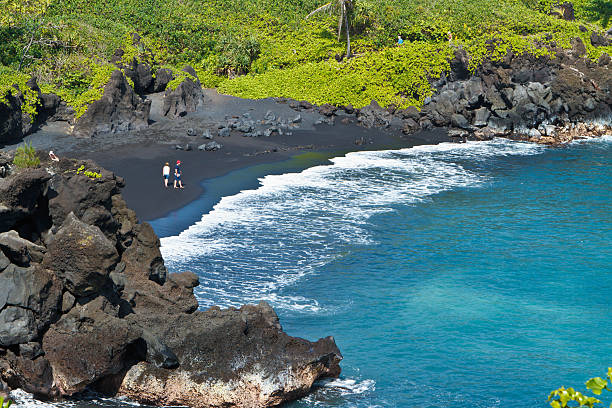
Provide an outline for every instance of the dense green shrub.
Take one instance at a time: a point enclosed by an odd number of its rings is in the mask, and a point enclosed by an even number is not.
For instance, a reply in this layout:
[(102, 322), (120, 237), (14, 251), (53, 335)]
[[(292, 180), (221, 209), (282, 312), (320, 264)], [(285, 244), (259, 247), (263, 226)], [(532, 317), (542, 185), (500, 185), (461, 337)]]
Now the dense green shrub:
[(272, 96), (280, 96), (298, 99), (304, 99), (317, 104), (330, 103), (336, 105), (352, 105), (357, 108), (369, 105), (373, 99), (385, 106), (393, 104), (398, 107), (420, 106), (425, 98), (433, 93), (429, 79), (436, 78), (449, 69), (448, 61), (452, 54), (452, 49), (446, 45), (440, 46), (422, 42), (420, 43), (408, 43), (404, 47), (387, 49), (380, 52), (374, 52), (339, 63), (333, 60), (302, 64), (290, 69), (272, 70), (260, 75), (250, 75), (223, 82), (219, 86), (219, 91), (247, 98), (264, 98)]
[(14, 165), (20, 168), (25, 168), (36, 167), (40, 164), (40, 160), (36, 154), (35, 150), (31, 144), (24, 143), (24, 145), (17, 148), (13, 162)]
[(250, 36), (246, 38), (239, 38), (230, 33), (226, 33), (220, 38), (215, 49), (218, 55), (216, 67), (217, 73), (224, 74), (240, 75), (249, 72), (251, 65), (257, 58), (260, 54), (261, 50), (260, 44), (254, 36)]

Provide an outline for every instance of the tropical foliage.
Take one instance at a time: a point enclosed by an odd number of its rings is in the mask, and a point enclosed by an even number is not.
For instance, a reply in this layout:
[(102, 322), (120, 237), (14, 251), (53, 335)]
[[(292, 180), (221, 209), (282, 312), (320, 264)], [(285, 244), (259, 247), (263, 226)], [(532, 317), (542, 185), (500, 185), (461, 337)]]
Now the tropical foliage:
[[(612, 55), (612, 47), (593, 47), (590, 42), (590, 31), (602, 31), (610, 26), (610, 2), (603, 0), (573, 0), (578, 21), (565, 21), (548, 14), (554, 11), (558, 0), (336, 0), (323, 0), (95, 0), (0, 0), (1, 10), (15, 10), (0, 16), (0, 99), (14, 91), (13, 83), (25, 84), (23, 79), (35, 74), (43, 91), (57, 93), (81, 115), (100, 94), (114, 67), (109, 62), (117, 48), (124, 49), (121, 63), (128, 64), (136, 57), (153, 65), (153, 69), (170, 68), (183, 79), (182, 68), (187, 64), (194, 67), (202, 83), (232, 94), (251, 97), (288, 96), (313, 102), (350, 103), (359, 107), (375, 97), (382, 105), (419, 105), (432, 91), (425, 79), (438, 75), (449, 67), (442, 56), (451, 55), (458, 46), (468, 50), (473, 69), (486, 57), (501, 58), (508, 49), (541, 55), (548, 52), (547, 45), (570, 47), (571, 38), (580, 37), (586, 45), (588, 56), (595, 59), (605, 52)], [(402, 51), (395, 45), (398, 34), (406, 40)], [(35, 106), (25, 104), (24, 109), (34, 110)], [(354, 56), (338, 62), (344, 54)], [(319, 12), (306, 19), (315, 9)], [(137, 32), (139, 41), (131, 35)]]

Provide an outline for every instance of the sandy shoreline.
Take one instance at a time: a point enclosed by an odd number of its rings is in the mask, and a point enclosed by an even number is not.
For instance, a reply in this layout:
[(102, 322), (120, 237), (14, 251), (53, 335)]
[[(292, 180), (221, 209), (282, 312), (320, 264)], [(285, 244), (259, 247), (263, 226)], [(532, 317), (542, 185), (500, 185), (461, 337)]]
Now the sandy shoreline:
[[(174, 150), (165, 145), (149, 145), (131, 144), (116, 148), (111, 151), (76, 153), (76, 157), (93, 160), (126, 180), (126, 186), (123, 191), (123, 195), (129, 207), (135, 210), (141, 220), (148, 221), (159, 218), (190, 203), (205, 193), (201, 185), (203, 181), (225, 175), (232, 171), (259, 164), (281, 162), (304, 152), (326, 152), (331, 156), (344, 154), (350, 151), (394, 149), (447, 141), (444, 132), (428, 132), (403, 138), (377, 130), (372, 130), (338, 124), (334, 126), (322, 125), (319, 129), (312, 131), (299, 131), (290, 136), (274, 136), (264, 139), (232, 136), (223, 140), (224, 146), (222, 150), (211, 152)], [(185, 189), (164, 188), (162, 183), (161, 168), (166, 160), (172, 165), (179, 159), (182, 164)], [(360, 146), (355, 145), (354, 139), (366, 137), (371, 143)]]
[[(66, 123), (58, 122), (43, 126), (39, 131), (25, 138), (25, 142), (31, 142), (38, 151), (53, 150), (60, 155), (82, 159), (90, 159), (125, 179), (126, 185), (123, 195), (129, 207), (135, 210), (141, 222), (155, 220), (183, 207), (205, 194), (202, 185), (203, 181), (219, 177), (236, 170), (260, 164), (281, 162), (305, 152), (323, 152), (332, 157), (353, 151), (394, 149), (450, 141), (446, 131), (441, 129), (417, 133), (409, 136), (404, 135), (396, 125), (384, 130), (374, 128), (368, 129), (358, 126), (353, 118), (338, 118), (334, 125), (315, 124), (320, 115), (316, 112), (300, 112), (301, 122), (289, 135), (274, 134), (268, 137), (246, 137), (235, 131), (228, 137), (217, 137), (217, 124), (226, 121), (230, 117), (240, 117), (247, 113), (256, 120), (263, 118), (266, 112), (273, 111), (277, 117), (292, 118), (299, 114), (286, 104), (273, 99), (251, 100), (216, 94), (215, 90), (205, 90), (204, 97), (197, 112), (172, 120), (159, 116), (161, 94), (149, 95), (152, 101), (151, 124), (145, 131), (123, 133), (88, 139), (76, 139), (68, 134), (69, 129)], [(178, 159), (182, 162), (184, 190), (164, 189), (161, 175), (163, 163), (169, 162), (172, 168)], [(224, 146), (219, 151), (198, 151), (197, 146), (211, 141), (201, 137), (206, 128), (214, 135), (214, 140)], [(193, 147), (190, 151), (176, 149), (176, 145), (184, 146), (188, 143)], [(196, 135), (188, 136), (188, 130), (194, 130)]]

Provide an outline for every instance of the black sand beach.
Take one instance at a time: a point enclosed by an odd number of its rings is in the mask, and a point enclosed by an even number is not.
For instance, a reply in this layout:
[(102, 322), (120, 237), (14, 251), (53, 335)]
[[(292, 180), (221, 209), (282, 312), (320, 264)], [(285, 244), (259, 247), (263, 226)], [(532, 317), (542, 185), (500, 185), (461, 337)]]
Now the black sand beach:
[[(341, 155), (351, 151), (392, 149), (451, 141), (444, 130), (421, 132), (408, 136), (403, 135), (397, 125), (385, 130), (363, 128), (354, 123), (354, 117), (336, 121), (334, 125), (324, 124), (315, 124), (320, 115), (316, 112), (300, 112), (301, 121), (289, 135), (274, 134), (268, 137), (245, 137), (242, 133), (233, 131), (230, 137), (217, 137), (217, 124), (231, 118), (242, 117), (245, 113), (257, 121), (271, 110), (277, 117), (292, 118), (299, 114), (286, 104), (273, 99), (259, 100), (247, 100), (218, 94), (213, 90), (206, 90), (198, 111), (173, 120), (162, 118), (160, 114), (160, 94), (152, 95), (151, 124), (147, 130), (87, 139), (75, 139), (67, 134), (69, 128), (55, 123), (42, 127), (39, 131), (25, 138), (39, 150), (53, 150), (60, 155), (82, 159), (90, 159), (125, 179), (126, 185), (123, 195), (129, 207), (135, 210), (140, 220), (149, 221), (163, 216), (186, 205), (201, 196), (204, 192), (201, 183), (205, 180), (222, 176), (232, 171), (264, 163), (280, 162), (304, 152), (325, 152), (332, 156)], [(172, 169), (178, 159), (182, 162), (184, 189), (172, 189), (172, 175), (167, 189), (163, 187), (162, 168), (165, 162), (169, 162)], [(207, 128), (213, 136), (214, 140), (223, 146), (219, 151), (200, 151), (197, 146), (211, 141), (201, 137)], [(183, 150), (186, 144), (191, 145), (191, 151)], [(190, 128), (195, 132), (194, 136), (187, 135)]]

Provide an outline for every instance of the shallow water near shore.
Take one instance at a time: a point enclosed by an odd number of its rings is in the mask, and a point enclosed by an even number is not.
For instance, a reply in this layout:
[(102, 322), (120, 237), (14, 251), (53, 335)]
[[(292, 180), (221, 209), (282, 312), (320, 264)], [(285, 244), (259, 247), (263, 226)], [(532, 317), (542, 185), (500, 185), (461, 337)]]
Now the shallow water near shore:
[[(312, 340), (332, 334), (344, 356), (342, 378), (321, 382), (318, 391), (288, 407), (545, 407), (549, 391), (562, 385), (584, 389), (584, 382), (592, 376), (603, 376), (612, 362), (612, 330), (606, 320), (612, 311), (612, 181), (612, 137), (553, 148), (504, 140), (462, 144), (445, 144), (390, 151), (352, 153), (300, 172), (263, 176), (256, 186), (248, 172), (237, 173), (246, 190), (221, 199), (208, 197), (200, 220), (181, 233), (172, 232), (172, 223), (162, 219), (152, 223), (162, 238), (162, 254), (171, 273), (190, 269), (200, 275), (201, 286), (195, 290), (202, 309), (215, 304), (225, 307), (266, 300), (274, 306), (287, 333)], [(96, 406), (129, 406), (126, 402), (105, 401)]]
[(612, 182), (612, 138), (554, 149), (503, 140), (482, 143), (446, 144), (394, 151), (352, 153), (332, 160), (332, 165), (314, 167), (295, 174), (265, 176), (259, 188), (224, 198), (203, 219), (179, 235), (162, 239), (162, 251), (170, 271), (193, 270), (200, 274), (202, 286), (196, 290), (201, 306), (233, 306), (265, 299), (276, 308), (286, 332), (313, 340), (332, 333), (344, 355), (342, 379), (327, 382), (315, 393), (291, 407), (429, 407), (543, 407), (549, 391), (561, 385), (582, 387), (586, 379), (603, 374), (612, 360), (612, 331), (604, 321), (612, 310), (609, 298), (612, 287)]

